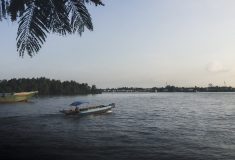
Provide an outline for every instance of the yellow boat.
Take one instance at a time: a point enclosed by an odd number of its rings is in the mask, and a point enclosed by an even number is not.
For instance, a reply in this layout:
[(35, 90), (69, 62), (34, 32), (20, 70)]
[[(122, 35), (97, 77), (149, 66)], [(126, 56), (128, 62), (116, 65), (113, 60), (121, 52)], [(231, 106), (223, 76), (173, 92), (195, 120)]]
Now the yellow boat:
[(33, 96), (39, 92), (37, 91), (30, 91), (32, 92), (27, 92), (11, 93), (0, 93), (0, 103), (10, 103), (17, 102), (28, 101), (28, 99), (29, 99)]

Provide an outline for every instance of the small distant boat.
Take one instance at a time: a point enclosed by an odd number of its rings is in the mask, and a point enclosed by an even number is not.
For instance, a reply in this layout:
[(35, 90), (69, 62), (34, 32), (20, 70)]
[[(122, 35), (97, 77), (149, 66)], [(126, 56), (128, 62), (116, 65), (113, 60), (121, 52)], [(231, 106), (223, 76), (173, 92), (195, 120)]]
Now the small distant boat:
[(113, 103), (106, 105), (101, 105), (91, 106), (87, 105), (83, 106), (80, 105), (85, 104), (89, 102), (84, 102), (76, 101), (69, 105), (73, 108), (71, 109), (61, 110), (60, 112), (65, 114), (66, 115), (81, 115), (92, 114), (105, 113), (111, 111), (111, 109), (115, 107), (115, 103)]
[(39, 92), (37, 91), (30, 91), (32, 92), (27, 92), (11, 93), (0, 93), (0, 103), (8, 103), (19, 102), (28, 101), (28, 99), (29, 99), (33, 96)]

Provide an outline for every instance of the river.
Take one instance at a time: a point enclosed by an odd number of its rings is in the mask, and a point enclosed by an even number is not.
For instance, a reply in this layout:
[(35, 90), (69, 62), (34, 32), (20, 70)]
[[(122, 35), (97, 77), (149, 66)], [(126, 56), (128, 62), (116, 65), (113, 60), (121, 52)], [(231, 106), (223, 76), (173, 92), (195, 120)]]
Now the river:
[[(85, 159), (98, 160), (118, 160), (147, 159), (172, 160), (176, 159), (183, 160), (235, 160), (235, 93), (103, 93), (105, 94), (82, 96), (67, 96), (43, 97), (33, 98), (28, 103), (0, 104), (0, 160), (11, 159), (51, 159), (62, 160), (66, 159), (71, 160)], [(114, 108), (112, 113), (97, 115), (90, 115), (81, 117), (75, 116), (65, 116), (58, 111), (65, 108), (75, 100), (88, 101), (94, 104), (103, 104), (116, 103), (116, 108)]]

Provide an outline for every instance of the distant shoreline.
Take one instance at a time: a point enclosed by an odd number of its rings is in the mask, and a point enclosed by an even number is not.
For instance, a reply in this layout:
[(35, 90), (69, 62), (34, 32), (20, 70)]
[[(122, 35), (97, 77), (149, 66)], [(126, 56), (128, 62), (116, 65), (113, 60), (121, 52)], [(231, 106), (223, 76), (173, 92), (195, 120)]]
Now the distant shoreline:
[(165, 87), (161, 87), (143, 88), (126, 87), (116, 88), (112, 88), (102, 89), (102, 92), (117, 92), (122, 93), (129, 92), (127, 93), (138, 92), (147, 92), (151, 93), (160, 92), (192, 92), (190, 93), (195, 92), (235, 92), (235, 88), (234, 88), (230, 86), (229, 87), (225, 86), (219, 86), (201, 87), (179, 87), (171, 86), (167, 86)]
[(16, 79), (16, 78), (8, 80), (0, 80), (0, 93), (13, 93), (20, 92), (33, 91), (35, 90), (39, 92), (38, 94), (41, 95), (80, 95), (97, 94), (101, 93), (101, 89), (97, 89), (95, 85), (90, 86), (86, 83), (79, 83), (75, 81), (62, 81), (53, 79), (49, 79), (44, 77), (39, 77), (41, 78), (22, 78)]
[(149, 88), (133, 87), (126, 87), (112, 88), (100, 89), (96, 88), (96, 85), (89, 86), (87, 83), (79, 83), (75, 81), (62, 81), (53, 79), (49, 79), (44, 77), (39, 77), (41, 78), (22, 78), (16, 79), (16, 78), (8, 80), (0, 80), (0, 93), (7, 93), (22, 92), (35, 90), (39, 91), (39, 95), (81, 95), (96, 94), (113, 92), (123, 93), (127, 93), (146, 92), (150, 93), (161, 92), (213, 92), (235, 92), (235, 88), (234, 88), (230, 86), (214, 86), (211, 84), (207, 87), (180, 87), (168, 85), (164, 87), (153, 87)]

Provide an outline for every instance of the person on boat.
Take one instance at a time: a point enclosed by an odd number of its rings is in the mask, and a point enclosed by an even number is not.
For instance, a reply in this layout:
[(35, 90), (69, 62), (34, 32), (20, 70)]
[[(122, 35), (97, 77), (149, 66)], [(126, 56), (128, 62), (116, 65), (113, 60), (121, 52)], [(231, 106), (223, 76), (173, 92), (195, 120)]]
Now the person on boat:
[(77, 106), (75, 109), (75, 112), (79, 112), (79, 110)]

